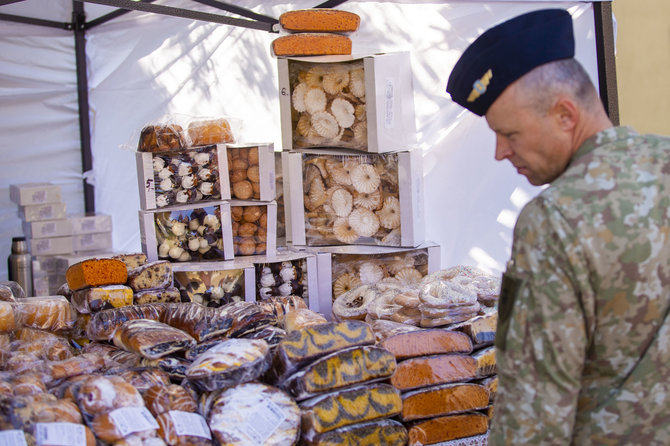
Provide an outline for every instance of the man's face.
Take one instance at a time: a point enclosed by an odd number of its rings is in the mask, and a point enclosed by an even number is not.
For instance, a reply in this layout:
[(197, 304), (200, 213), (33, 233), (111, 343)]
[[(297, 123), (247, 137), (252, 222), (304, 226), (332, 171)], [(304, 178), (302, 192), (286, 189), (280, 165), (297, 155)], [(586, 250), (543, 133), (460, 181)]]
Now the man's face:
[(513, 83), (495, 100), (488, 110), (485, 116), (489, 126), (496, 133), (495, 159), (499, 161), (506, 159), (510, 161), (520, 174), (526, 176), (529, 182), (534, 185), (540, 185), (550, 183), (564, 171), (571, 156), (569, 135), (561, 130), (558, 116), (551, 110), (545, 115), (541, 115), (531, 106), (529, 101), (517, 83)]

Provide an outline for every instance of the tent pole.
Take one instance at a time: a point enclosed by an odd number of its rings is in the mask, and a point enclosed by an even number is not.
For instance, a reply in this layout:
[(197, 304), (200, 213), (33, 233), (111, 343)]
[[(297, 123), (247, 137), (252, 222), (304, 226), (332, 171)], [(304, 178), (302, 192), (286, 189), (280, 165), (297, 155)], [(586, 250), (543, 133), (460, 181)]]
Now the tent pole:
[(620, 120), (619, 113), (617, 85), (615, 57), (615, 52), (614, 31), (612, 9), (611, 1), (605, 1), (599, 2), (597, 1), (592, 3), (594, 8), (595, 34), (600, 96), (610, 119), (614, 125), (619, 125)]
[[(82, 167), (82, 172), (85, 173), (91, 171), (93, 167), (91, 147), (87, 73), (85, 41), (85, 16), (83, 3), (73, 0), (73, 8), (72, 19), (75, 43), (76, 68), (78, 97), (79, 123), (81, 147)], [(95, 212), (95, 202), (94, 187), (85, 180), (83, 180), (85, 212)]]

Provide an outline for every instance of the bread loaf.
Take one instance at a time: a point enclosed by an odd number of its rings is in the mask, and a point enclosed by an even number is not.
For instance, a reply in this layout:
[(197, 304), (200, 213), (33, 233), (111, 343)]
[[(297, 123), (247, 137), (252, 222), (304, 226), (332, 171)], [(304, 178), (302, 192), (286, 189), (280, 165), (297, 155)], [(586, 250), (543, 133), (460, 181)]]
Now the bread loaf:
[(399, 334), (423, 330), (420, 328), (412, 325), (381, 319), (377, 319), (372, 322), (371, 325), (376, 337), (377, 341), (380, 342), (387, 338)]
[(218, 119), (199, 120), (189, 123), (187, 132), (190, 146), (195, 146), (217, 144), (222, 144), (234, 142), (234, 138), (229, 121), (223, 117)]
[(477, 381), (476, 382), (480, 384), (486, 388), (489, 392), (490, 402), (493, 402), (497, 392), (498, 384), (498, 379), (497, 374)]
[(397, 421), (390, 419), (382, 419), (369, 422), (359, 423), (332, 430), (321, 434), (303, 435), (301, 439), (302, 443), (306, 446), (338, 446), (361, 445), (371, 446), (375, 445), (394, 446), (405, 446), (408, 440), (407, 431), (404, 425)]
[(150, 389), (154, 387), (164, 388), (170, 385), (170, 378), (167, 373), (157, 368), (133, 368), (120, 371), (118, 375), (138, 390), (145, 399), (145, 403), (148, 405), (146, 398), (146, 392)]
[(133, 304), (133, 289), (124, 285), (107, 285), (105, 286), (93, 287), (81, 289), (73, 292), (71, 296), (71, 301), (76, 310), (80, 313), (87, 314), (109, 308), (116, 308), (131, 305)]
[(155, 289), (149, 289), (135, 292), (133, 298), (134, 303), (138, 305), (154, 303), (176, 303), (181, 302), (181, 295), (178, 289), (171, 286), (171, 287)]
[(13, 305), (6, 301), (0, 301), (0, 333), (8, 332), (13, 331), (16, 327), (14, 313)]
[(211, 440), (212, 436), (209, 428), (205, 420), (200, 414), (193, 412), (172, 410), (172, 411), (162, 413), (156, 416), (159, 427), (158, 433), (165, 441), (168, 445), (189, 446), (210, 446), (213, 444)]
[(79, 388), (76, 396), (77, 402), (82, 414), (85, 418), (89, 420), (98, 415), (107, 413), (118, 408), (130, 406), (145, 406), (140, 394), (134, 387), (118, 376), (92, 376), (84, 381)]
[(470, 414), (452, 415), (430, 419), (413, 425), (408, 429), (409, 443), (410, 446), (421, 445), (428, 445), (468, 437), (479, 435), (487, 432), (488, 426), (488, 419), (486, 415), (475, 413)]
[(138, 151), (145, 152), (158, 152), (180, 150), (185, 146), (184, 139), (183, 130), (181, 126), (176, 124), (168, 124), (164, 125), (149, 125), (144, 127), (141, 132), (138, 147)]
[(165, 309), (165, 306), (154, 304), (148, 304), (146, 305), (136, 305), (105, 310), (99, 312), (93, 315), (87, 327), (87, 335), (89, 339), (98, 341), (111, 340), (115, 329), (128, 320), (145, 319), (160, 320)]
[(304, 433), (309, 436), (329, 431), (349, 425), (394, 416), (400, 413), (402, 403), (399, 391), (390, 385), (377, 383), (344, 389), (315, 397), (299, 404), (302, 411), (302, 428)]
[(266, 372), (270, 364), (271, 356), (269, 347), (265, 341), (245, 339), (227, 339), (197, 357), (186, 371), (186, 376), (189, 381), (202, 391), (210, 391), (234, 386), (239, 384), (257, 379)]
[(392, 354), (383, 348), (372, 346), (348, 348), (318, 359), (280, 383), (279, 387), (287, 391), (299, 401), (314, 396), (318, 393), (323, 393), (365, 382), (387, 378), (395, 372), (396, 362)]
[(222, 317), (230, 318), (232, 322), (230, 329), (225, 334), (230, 337), (240, 337), (247, 333), (255, 331), (272, 324), (276, 324), (276, 317), (259, 306), (251, 302), (242, 301), (240, 302), (233, 302), (212, 310), (212, 314), (218, 314)]
[(275, 56), (304, 56), (327, 55), (350, 55), (352, 51), (352, 42), (349, 37), (342, 35), (330, 33), (298, 33), (282, 36), (275, 39), (272, 43), (272, 50)]
[(39, 297), (29, 297), (21, 299), (14, 309), (14, 315), (17, 326), (21, 326), (49, 331), (56, 331), (68, 329), (72, 327), (76, 320), (76, 313), (70, 303), (64, 296), (41, 296)]
[(285, 330), (278, 327), (271, 325), (269, 325), (258, 330), (242, 335), (241, 337), (249, 339), (261, 339), (266, 341), (271, 348), (274, 347), (285, 338), (286, 334)]
[(159, 385), (150, 387), (144, 394), (143, 397), (147, 407), (155, 417), (163, 413), (175, 410), (176, 411), (193, 412), (197, 411), (197, 404), (192, 395), (184, 388), (175, 384)]
[(165, 288), (171, 286), (173, 282), (172, 267), (171, 263), (166, 260), (161, 260), (148, 263), (128, 271), (127, 283), (135, 292), (150, 289)]
[(470, 356), (462, 354), (450, 354), (446, 355), (439, 355), (414, 358), (405, 360), (398, 363), (396, 372), (391, 379), (391, 383), (397, 388), (404, 392), (410, 390), (428, 386), (470, 380), (476, 378), (477, 367), (475, 359)]
[(393, 353), (397, 360), (401, 360), (413, 357), (449, 353), (470, 353), (472, 350), (472, 343), (469, 337), (463, 333), (439, 329), (428, 329), (399, 334), (387, 338), (380, 342), (380, 346), (388, 350)]
[(119, 260), (126, 264), (128, 270), (136, 268), (143, 265), (147, 262), (147, 257), (145, 253), (129, 253), (125, 254), (120, 254), (112, 256), (111, 258)]
[(245, 383), (228, 389), (220, 393), (213, 401), (207, 419), (213, 435), (220, 444), (231, 446), (242, 446), (253, 444), (272, 446), (293, 445), (297, 443), (300, 433), (300, 410), (296, 404), (287, 394), (276, 388), (260, 383)]
[(405, 422), (457, 413), (466, 412), (486, 408), (489, 403), (489, 392), (484, 386), (467, 383), (459, 383), (434, 386), (402, 394), (403, 403), (401, 420)]
[(299, 10), (289, 11), (280, 15), (279, 20), (281, 27), (285, 30), (293, 32), (323, 32), (344, 33), (356, 31), (360, 23), (360, 17), (356, 14), (350, 12), (325, 8), (312, 8)]
[(126, 283), (128, 276), (128, 271), (125, 264), (121, 260), (105, 258), (107, 259), (88, 259), (72, 265), (66, 271), (66, 280), (70, 290), (75, 291), (87, 287), (107, 285), (122, 285)]
[(497, 322), (497, 310), (486, 310), (486, 314), (474, 317), (466, 321), (449, 328), (460, 331), (468, 335), (472, 340), (476, 349), (484, 346), (493, 344), (495, 337)]
[(282, 320), (286, 313), (294, 309), (303, 308), (307, 308), (307, 305), (302, 297), (293, 295), (287, 296), (274, 296), (259, 302), (258, 303), (263, 309), (274, 314), (278, 320)]
[(175, 352), (192, 347), (197, 342), (189, 335), (183, 331), (160, 322), (148, 319), (139, 319), (125, 322), (115, 330), (113, 337), (113, 341), (116, 346), (130, 352), (136, 353), (145, 358), (152, 359), (157, 359)]
[(476, 362), (477, 369), (476, 376), (478, 378), (482, 378), (487, 377), (493, 375), (497, 373), (497, 367), (495, 355), (495, 346), (491, 346), (484, 349), (480, 350), (476, 352), (472, 355)]
[(171, 326), (181, 329), (193, 337), (198, 343), (208, 339), (225, 334), (229, 331), (233, 321), (227, 314), (216, 308), (207, 307), (194, 303), (177, 303), (165, 305), (161, 321)]
[(306, 308), (300, 308), (292, 310), (285, 314), (283, 321), (284, 329), (288, 332), (315, 325), (326, 323), (328, 322), (325, 317), (320, 314)]
[(317, 325), (287, 333), (286, 337), (278, 344), (274, 358), (272, 374), (279, 382), (302, 366), (318, 358), (345, 348), (374, 344), (375, 340), (374, 333), (366, 322), (350, 320), (337, 323), (330, 323)]

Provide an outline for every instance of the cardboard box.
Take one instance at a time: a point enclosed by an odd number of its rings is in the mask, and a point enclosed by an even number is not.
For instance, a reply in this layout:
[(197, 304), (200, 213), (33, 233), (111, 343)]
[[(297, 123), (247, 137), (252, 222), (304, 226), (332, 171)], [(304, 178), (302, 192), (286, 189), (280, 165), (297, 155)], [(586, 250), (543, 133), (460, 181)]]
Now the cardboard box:
[(315, 312), (319, 312), (317, 259), (315, 254), (303, 251), (284, 248), (277, 251), (275, 255), (244, 257), (240, 259), (253, 264), (255, 271), (254, 283), (255, 287), (254, 301), (262, 301), (272, 296), (281, 296), (296, 295), (302, 297), (308, 307)]
[(73, 251), (76, 253), (92, 251), (97, 251), (112, 250), (113, 246), (112, 237), (112, 232), (102, 232), (100, 233), (80, 234), (72, 236), (73, 242)]
[(264, 255), (274, 255), (276, 251), (276, 236), (277, 206), (276, 202), (260, 202), (236, 200), (231, 200), (230, 207), (232, 222), (232, 236), (235, 256)]
[(236, 300), (255, 301), (254, 282), (254, 268), (252, 264), (235, 259), (231, 261), (188, 263), (179, 263), (173, 265), (174, 286), (180, 290), (182, 301), (196, 302), (206, 306), (213, 306), (217, 307)]
[(284, 202), (284, 184), (282, 164), (282, 152), (274, 152), (276, 193), (277, 211), (277, 246), (287, 246), (286, 221), (286, 214)]
[(227, 175), (228, 169), (225, 145), (212, 145), (176, 151), (162, 152), (136, 152), (136, 158), (141, 209), (146, 210), (186, 205), (186, 204), (216, 202), (230, 199), (230, 189)]
[(62, 237), (55, 237), (36, 239), (30, 239), (30, 249), (33, 256), (68, 254), (73, 253), (73, 243), (72, 236), (66, 236)]
[(139, 211), (142, 252), (146, 253), (148, 261), (167, 260), (174, 262), (180, 262), (214, 260), (231, 260), (234, 256), (231, 225), (230, 201), (214, 203), (190, 205), (161, 210)]
[(61, 190), (60, 186), (45, 182), (34, 182), (12, 185), (9, 186), (10, 200), (15, 203), (21, 206), (61, 202)]
[(413, 81), (409, 51), (361, 56), (321, 56), (305, 58), (278, 58), (278, 67), (282, 140), (283, 150), (309, 149), (316, 147), (339, 147), (377, 153), (410, 149), (416, 142), (416, 129), (413, 93)]
[(78, 215), (71, 215), (69, 218), (72, 224), (72, 234), (74, 235), (98, 233), (108, 232), (112, 232), (112, 219), (111, 215), (103, 214), (82, 214)]
[(49, 220), (57, 220), (66, 218), (66, 207), (65, 203), (59, 203), (51, 203), (32, 205), (19, 206), (18, 215), (24, 222), (29, 222)]
[(368, 245), (414, 247), (424, 242), (423, 172), (421, 155), (418, 151), (377, 154), (364, 154), (332, 150), (283, 153), (285, 178), (284, 187), (287, 222), (287, 236), (293, 245), (323, 246), (338, 245)]
[(250, 144), (230, 144), (226, 145), (228, 156), (228, 171), (230, 194), (231, 199), (269, 201), (276, 200), (274, 145), (270, 143)]
[[(407, 270), (401, 273), (406, 268), (418, 270), (424, 276), (440, 269), (440, 246), (431, 242), (427, 242), (416, 248), (397, 248), (362, 246), (349, 246), (308, 248), (308, 252), (315, 252), (317, 256), (319, 291), (319, 308), (321, 313), (328, 318), (332, 318), (332, 302), (344, 290), (357, 284), (374, 283), (386, 277), (398, 277), (398, 274), (404, 275), (414, 272)], [(361, 266), (363, 266), (363, 276), (361, 276)]]
[(23, 222), (23, 229), (24, 235), (28, 238), (44, 238), (51, 237), (68, 236), (72, 235), (72, 222), (68, 219), (63, 219), (59, 220), (51, 220), (43, 221)]
[(57, 295), (59, 288), (66, 283), (65, 273), (53, 273), (39, 270), (37, 271), (33, 271), (33, 296), (50, 296)]

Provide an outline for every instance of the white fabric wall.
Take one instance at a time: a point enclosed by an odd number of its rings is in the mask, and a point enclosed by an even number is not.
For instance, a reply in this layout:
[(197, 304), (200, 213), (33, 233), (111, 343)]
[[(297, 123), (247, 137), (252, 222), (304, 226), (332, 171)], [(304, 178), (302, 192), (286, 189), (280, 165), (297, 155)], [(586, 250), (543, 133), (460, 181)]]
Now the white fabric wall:
[[(227, 115), (243, 120), (242, 141), (274, 141), (276, 149), (281, 147), (276, 61), (270, 54), (270, 44), (277, 34), (135, 12), (88, 31), (87, 46), (94, 169), (90, 177), (95, 186), (96, 211), (113, 215), (114, 250), (127, 252), (140, 250), (138, 215), (139, 204), (134, 155), (129, 146), (135, 146), (140, 127), (169, 113), (192, 115)], [(526, 11), (548, 7), (548, 1), (506, 2), (399, 3), (366, 1), (345, 3), (341, 8), (361, 15), (361, 29), (352, 36), (355, 54), (411, 50), (418, 145), (412, 149), (421, 150), (424, 156), (425, 224), (427, 238), (441, 245), (442, 265), (471, 264), (492, 271), (501, 271), (510, 253), (512, 226), (521, 207), (538, 192), (505, 163), (496, 163), (493, 158), (494, 136), (483, 120), (453, 104), (445, 90), (448, 75), (460, 54), (473, 39), (489, 26)], [(72, 35), (65, 31), (3, 23), (0, 29), (0, 148), (5, 160), (0, 166), (0, 254), (9, 255), (9, 239), (21, 233), (15, 205), (8, 200), (8, 184), (45, 179), (61, 185), (71, 213), (83, 211)], [(579, 2), (551, 2), (551, 7), (567, 8), (574, 15), (578, 57), (595, 81), (597, 77), (594, 24), (591, 4)], [(313, 0), (290, 3), (243, 1), (235, 3), (276, 18), (286, 10), (313, 6)], [(192, 2), (172, 2), (192, 8)]]

